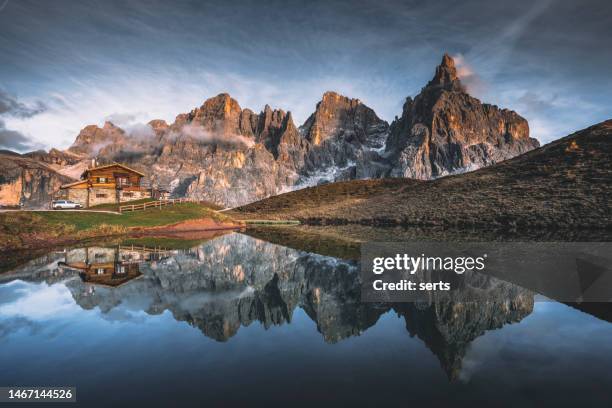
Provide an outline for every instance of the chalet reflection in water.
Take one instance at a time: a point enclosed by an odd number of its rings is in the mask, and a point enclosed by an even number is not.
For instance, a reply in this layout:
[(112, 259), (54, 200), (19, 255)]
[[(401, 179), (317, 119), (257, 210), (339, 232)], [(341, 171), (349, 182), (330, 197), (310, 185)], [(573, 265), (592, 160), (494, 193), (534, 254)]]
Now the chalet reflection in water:
[(139, 265), (144, 262), (154, 262), (167, 255), (168, 251), (155, 248), (150, 248), (143, 246), (123, 246), (119, 245), (114, 247), (104, 247), (96, 246), (67, 250), (65, 257), (65, 261), (57, 263), (59, 267), (77, 270), (83, 282), (112, 287), (117, 287), (142, 276)]
[(484, 282), (481, 276), (472, 282), (483, 295), (483, 302), (466, 303), (461, 292), (442, 295), (428, 303), (361, 303), (359, 261), (336, 258), (286, 247), (237, 233), (230, 233), (210, 240), (190, 249), (173, 250), (131, 245), (100, 246), (72, 249), (56, 254), (13, 273), (21, 279), (66, 285), (77, 305), (86, 310), (98, 309), (104, 314), (117, 310), (145, 311), (149, 316), (169, 312), (176, 321), (184, 321), (210, 338), (223, 343), (238, 334), (241, 328), (258, 321), (265, 329), (291, 323), (296, 310), (301, 309), (314, 322), (324, 341), (331, 344), (360, 335), (374, 326), (384, 314), (393, 313), (405, 321), (406, 334), (421, 339), (438, 358), (448, 377), (453, 380), (459, 377), (463, 359), (472, 341), (487, 332), (519, 321), (533, 312), (533, 292), (506, 282)]

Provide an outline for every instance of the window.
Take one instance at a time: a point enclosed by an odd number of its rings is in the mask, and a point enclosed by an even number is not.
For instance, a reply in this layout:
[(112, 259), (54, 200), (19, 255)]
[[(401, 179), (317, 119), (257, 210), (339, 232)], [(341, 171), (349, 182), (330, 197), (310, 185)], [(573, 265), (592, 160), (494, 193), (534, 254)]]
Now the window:
[(105, 273), (105, 269), (103, 268), (97, 268), (96, 271), (97, 274), (100, 275), (104, 274)]
[(98, 177), (97, 180), (98, 183), (107, 183), (108, 179), (105, 177)]
[(96, 198), (106, 198), (107, 196), (107, 194), (101, 193), (97, 193), (96, 196)]
[(133, 197), (134, 194), (131, 192), (124, 192), (123, 195), (125, 197)]

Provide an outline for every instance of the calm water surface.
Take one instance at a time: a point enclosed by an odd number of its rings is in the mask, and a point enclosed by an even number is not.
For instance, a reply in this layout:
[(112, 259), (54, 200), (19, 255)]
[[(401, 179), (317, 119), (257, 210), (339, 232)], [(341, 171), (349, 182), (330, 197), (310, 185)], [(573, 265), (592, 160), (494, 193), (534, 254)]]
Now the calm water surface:
[(181, 250), (159, 249), (159, 245), (96, 245), (50, 253), (0, 275), (0, 386), (76, 386), (79, 405), (90, 406), (130, 405), (171, 406), (177, 401), (185, 405), (225, 406), (240, 405), (313, 405), (393, 406), (418, 404), (456, 406), (612, 406), (612, 326), (606, 319), (607, 313), (588, 313), (558, 302), (534, 302), (534, 293), (507, 283), (497, 298), (488, 296), (488, 301), (465, 304), (458, 297), (431, 304), (361, 304), (358, 262), (293, 249), (233, 232)]

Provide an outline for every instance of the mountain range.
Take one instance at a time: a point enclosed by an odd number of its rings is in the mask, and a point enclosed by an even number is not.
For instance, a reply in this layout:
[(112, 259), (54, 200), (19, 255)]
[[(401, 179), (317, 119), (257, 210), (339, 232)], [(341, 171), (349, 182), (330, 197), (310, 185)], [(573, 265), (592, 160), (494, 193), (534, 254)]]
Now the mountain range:
[[(89, 125), (81, 130), (72, 146), (64, 151), (54, 149), (18, 155), (11, 152), (0, 152), (0, 205), (8, 206), (22, 203), (29, 207), (43, 206), (62, 181), (77, 179), (94, 158), (98, 163), (121, 162), (147, 174), (147, 182), (153, 186), (170, 190), (174, 196), (187, 196), (202, 199), (227, 207), (234, 207), (292, 190), (343, 180), (395, 177), (429, 180), (452, 174), (467, 172), (517, 156), (539, 146), (538, 140), (530, 137), (528, 122), (515, 112), (483, 103), (468, 94), (459, 77), (453, 59), (445, 54), (432, 79), (415, 98), (407, 97), (401, 114), (390, 125), (359, 100), (346, 97), (333, 92), (326, 92), (304, 124), (296, 126), (291, 113), (268, 106), (258, 113), (242, 107), (229, 94), (219, 94), (188, 113), (179, 114), (171, 125), (162, 120), (154, 120), (145, 125), (122, 128), (108, 121), (103, 126)], [(43, 171), (44, 175), (32, 172), (33, 168)]]
[(608, 120), (560, 139), (516, 157), (472, 172), (429, 180), (399, 178), (346, 181), (303, 189), (271, 197), (233, 210), (230, 214), (236, 218), (253, 219), (284, 219), (299, 220), (307, 224), (352, 224), (384, 226), (396, 225), (450, 228), (457, 227), (464, 230), (470, 227), (487, 230), (563, 229), (565, 238), (569, 237), (568, 232), (584, 229), (598, 229), (610, 231), (612, 227), (612, 212), (609, 207), (612, 200), (612, 120)]

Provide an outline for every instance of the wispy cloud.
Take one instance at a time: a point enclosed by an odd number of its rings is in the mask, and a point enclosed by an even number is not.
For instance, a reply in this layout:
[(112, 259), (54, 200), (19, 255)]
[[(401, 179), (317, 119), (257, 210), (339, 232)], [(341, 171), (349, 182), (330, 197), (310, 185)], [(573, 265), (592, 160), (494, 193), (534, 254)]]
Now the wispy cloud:
[(35, 150), (45, 147), (41, 143), (35, 142), (31, 140), (27, 137), (17, 131), (11, 130), (6, 128), (4, 121), (0, 119), (0, 148), (4, 149), (8, 149), (13, 151), (22, 152)]
[(141, 71), (126, 72), (119, 78), (112, 74), (107, 77), (97, 75), (87, 79), (72, 79), (69, 91), (52, 93), (46, 98), (48, 109), (42, 113), (29, 118), (14, 117), (6, 122), (12, 128), (39, 141), (49, 147), (68, 147), (81, 129), (88, 124), (102, 125), (107, 119), (130, 133), (148, 132), (146, 122), (155, 119), (162, 119), (171, 123), (178, 114), (188, 112), (202, 104), (204, 100), (226, 91), (239, 102), (242, 108), (249, 108), (256, 112), (263, 110), (265, 104), (291, 112), (298, 127), (314, 111), (316, 104), (326, 90), (334, 90), (351, 97), (358, 98), (378, 111), (399, 112), (403, 96), (401, 90), (391, 90), (382, 80), (353, 80), (349, 78), (325, 77), (304, 80), (294, 79), (276, 83), (230, 72), (220, 73), (206, 71), (188, 72), (178, 66), (171, 69), (153, 74)]
[(24, 120), (29, 119), (42, 113), (48, 109), (42, 102), (38, 101), (30, 105), (19, 102), (15, 96), (10, 94), (4, 90), (0, 88), (0, 148), (14, 150), (20, 152), (33, 150), (42, 148), (44, 145), (33, 140), (19, 131), (7, 128), (6, 124), (2, 117), (12, 117)]
[(4, 90), (0, 88), (0, 115), (9, 115), (22, 118), (28, 118), (44, 112), (47, 108), (41, 101), (35, 101), (33, 105), (27, 105), (18, 101), (16, 97), (8, 93)]
[[(243, 106), (258, 111), (266, 104), (291, 111), (298, 125), (306, 119), (325, 90), (333, 90), (362, 100), (388, 122), (400, 113), (405, 96), (414, 96), (431, 77), (444, 51), (458, 57), (461, 75), (472, 93), (484, 101), (516, 109), (534, 123), (558, 124), (547, 138), (605, 119), (610, 110), (580, 108), (581, 115), (571, 115), (558, 101), (575, 99), (586, 105), (612, 106), (611, 87), (612, 54), (604, 52), (612, 39), (609, 23), (612, 5), (604, 0), (595, 0), (587, 6), (568, 0), (518, 0), (505, 3), (469, 0), (457, 8), (454, 2), (441, 1), (415, 4), (398, 1), (272, 2), (267, 6), (248, 1), (231, 4), (222, 1), (169, 3), (161, 1), (100, 2), (38, 2), (26, 0), (10, 3), (0, 15), (0, 84), (24, 97), (28, 107), (35, 109), (40, 100), (47, 109), (31, 117), (5, 116), (6, 127), (47, 146), (67, 147), (85, 124), (100, 124), (110, 115), (135, 115), (139, 124), (158, 117), (172, 122), (177, 113), (187, 112), (218, 93), (228, 92)], [(553, 104), (538, 112), (528, 109), (529, 101), (522, 96), (530, 90), (544, 101), (557, 97)]]

